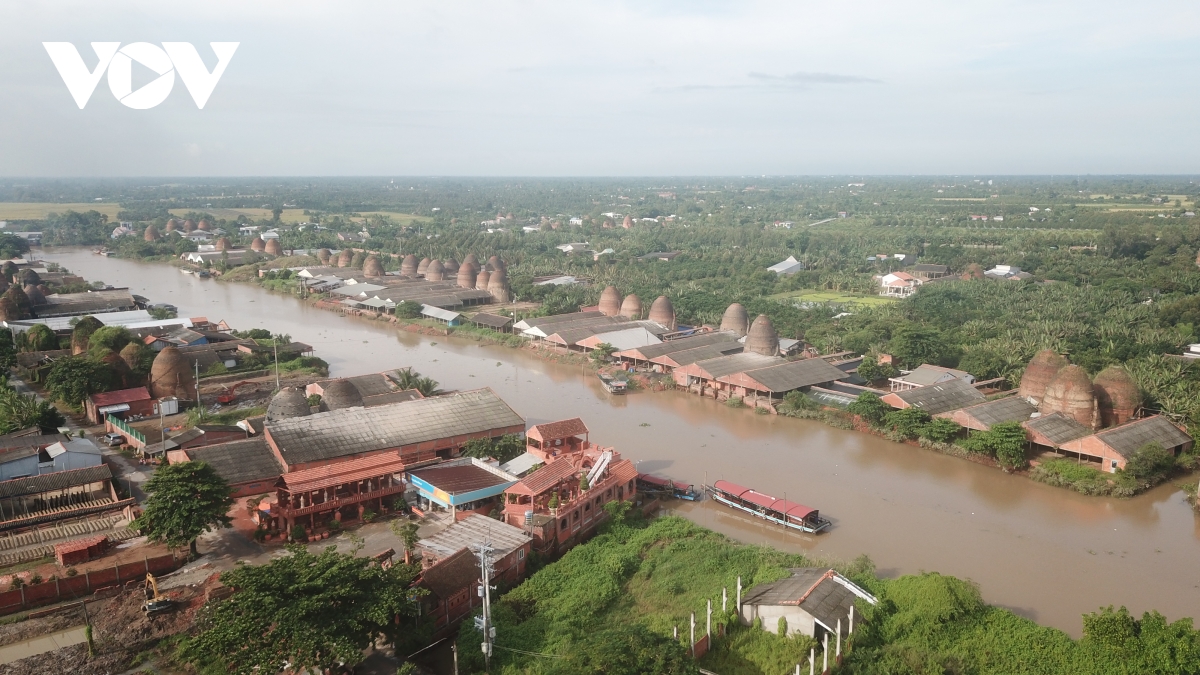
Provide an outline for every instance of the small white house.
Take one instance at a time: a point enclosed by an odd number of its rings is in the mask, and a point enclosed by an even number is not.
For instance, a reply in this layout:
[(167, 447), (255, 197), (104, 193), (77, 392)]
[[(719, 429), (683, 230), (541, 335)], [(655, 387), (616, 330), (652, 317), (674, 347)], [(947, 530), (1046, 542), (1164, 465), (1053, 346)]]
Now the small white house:
[(766, 268), (770, 271), (774, 272), (778, 275), (790, 275), (795, 273), (804, 269), (804, 263), (800, 262), (794, 256), (790, 256), (781, 262)]
[(778, 628), (780, 618), (786, 619), (788, 635), (803, 634), (820, 640), (823, 633), (837, 635), (840, 620), (842, 637), (849, 635), (852, 609), (857, 599), (874, 606), (877, 602), (875, 597), (834, 570), (826, 568), (793, 568), (789, 577), (776, 582), (754, 586), (743, 599), (740, 615), (742, 624), (752, 625), (755, 619), (760, 619), (763, 630), (775, 632)]

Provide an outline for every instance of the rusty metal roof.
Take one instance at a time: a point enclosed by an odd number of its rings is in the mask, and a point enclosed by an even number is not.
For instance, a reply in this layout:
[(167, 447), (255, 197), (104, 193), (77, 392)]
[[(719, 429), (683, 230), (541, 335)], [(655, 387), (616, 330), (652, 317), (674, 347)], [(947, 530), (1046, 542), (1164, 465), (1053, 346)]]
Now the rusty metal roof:
[(1123, 457), (1129, 458), (1138, 450), (1150, 443), (1156, 443), (1167, 450), (1184, 445), (1192, 441), (1191, 437), (1182, 431), (1163, 416), (1157, 415), (1135, 421), (1113, 428), (1098, 432), (1095, 436)]
[(20, 478), (0, 482), (0, 498), (17, 497), (36, 494), (110, 480), (112, 476), (111, 470), (107, 464), (100, 465), (78, 469)]
[(687, 337), (671, 340), (658, 344), (636, 348), (641, 358), (648, 360), (665, 355), (715, 344), (737, 342), (738, 336), (731, 332), (725, 331), (715, 331)]
[(366, 408), (349, 408), (269, 422), (266, 427), (288, 465), (359, 454), (474, 434), (488, 433), (496, 435), (510, 431), (514, 427), (524, 428), (525, 420), (489, 388)]
[(905, 402), (911, 407), (919, 408), (931, 415), (967, 407), (984, 401), (986, 397), (975, 388), (964, 380), (956, 379), (950, 381), (904, 391), (893, 392), (887, 396), (894, 396)]
[(471, 585), (479, 579), (481, 574), (477, 558), (469, 548), (464, 547), (458, 551), (439, 560), (423, 572), (417, 585), (428, 589), (433, 596), (444, 601)]
[(91, 401), (95, 406), (99, 407), (139, 401), (150, 400), (151, 396), (145, 386), (134, 388), (93, 394), (89, 397)]
[(190, 460), (207, 462), (227, 483), (236, 484), (276, 479), (281, 475), (282, 470), (275, 456), (262, 436), (257, 436), (253, 438), (185, 449), (184, 451)]

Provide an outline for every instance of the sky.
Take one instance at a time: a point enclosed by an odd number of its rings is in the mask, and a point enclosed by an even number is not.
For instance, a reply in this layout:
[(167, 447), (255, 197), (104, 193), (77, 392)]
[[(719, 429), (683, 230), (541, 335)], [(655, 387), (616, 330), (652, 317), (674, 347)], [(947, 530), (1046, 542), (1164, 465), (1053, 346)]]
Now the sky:
[[(1200, 6), (1195, 2), (913, 1), (655, 1), (307, 1), (0, 2), (0, 177), (375, 176), (623, 176), (883, 174), (1192, 174), (1200, 172), (1200, 135), (1197, 131)], [(217, 61), (209, 42), (241, 43), (203, 109), (199, 109), (178, 76), (167, 100), (149, 110), (130, 109), (117, 100), (103, 77), (83, 110), (77, 107), (42, 42), (72, 42), (90, 69), (98, 62), (89, 42), (191, 42), (211, 70)], [(133, 89), (154, 79), (135, 62)]]

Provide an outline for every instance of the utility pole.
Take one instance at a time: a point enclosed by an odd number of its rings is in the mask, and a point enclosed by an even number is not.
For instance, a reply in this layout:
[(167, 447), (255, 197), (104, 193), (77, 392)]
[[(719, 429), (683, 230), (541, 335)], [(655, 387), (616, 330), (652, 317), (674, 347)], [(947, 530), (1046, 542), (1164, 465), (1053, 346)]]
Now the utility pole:
[(494, 571), (492, 564), (491, 555), (494, 550), (488, 543), (480, 543), (478, 549), (479, 562), (481, 569), (481, 586), (479, 592), (483, 599), (482, 615), (475, 618), (475, 625), (481, 631), (483, 638), (481, 645), (485, 660), (485, 672), (490, 671), (490, 659), (496, 629), (492, 626), (490, 606), (490, 593), (492, 589), (490, 585), (491, 576)]
[(195, 378), (196, 400), (198, 415), (198, 420), (203, 420), (203, 409), (200, 396), (199, 375), (199, 362), (197, 358), (195, 362)]
[(278, 391), (280, 388), (279, 365), (278, 360), (278, 336), (273, 337), (273, 343), (275, 367), (276, 390)]

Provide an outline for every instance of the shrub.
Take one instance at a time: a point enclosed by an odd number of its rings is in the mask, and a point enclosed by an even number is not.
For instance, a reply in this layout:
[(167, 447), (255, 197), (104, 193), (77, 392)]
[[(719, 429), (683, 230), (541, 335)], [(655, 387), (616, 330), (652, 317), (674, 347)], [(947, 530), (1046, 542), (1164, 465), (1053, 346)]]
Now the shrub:
[(921, 437), (937, 443), (948, 443), (960, 433), (962, 429), (960, 425), (950, 419), (942, 418), (935, 418), (921, 429), (919, 435)]
[(746, 407), (743, 401), (742, 397), (732, 396), (725, 401), (725, 406), (732, 408), (742, 408)]
[(782, 636), (786, 636), (788, 631), (788, 625), (786, 617), (780, 616), (777, 623), (777, 631), (778, 635)]
[(875, 394), (868, 392), (864, 392), (858, 396), (856, 400), (847, 407), (847, 411), (852, 414), (857, 415), (865, 421), (875, 426), (879, 425), (883, 422), (884, 418), (892, 409)]
[(963, 441), (962, 445), (969, 451), (994, 456), (1005, 469), (1023, 469), (1027, 464), (1025, 457), (1025, 429), (1016, 422), (1004, 422), (992, 426), (990, 430), (976, 433)]
[(915, 438), (931, 420), (931, 416), (922, 409), (913, 407), (887, 413), (884, 417), (884, 424), (899, 433), (904, 438)]
[(342, 527), (340, 521), (335, 518), (332, 518), (328, 521), (327, 526), (330, 532), (336, 533), (341, 531)]
[(1157, 443), (1151, 442), (1138, 449), (1129, 459), (1124, 469), (1125, 473), (1141, 481), (1152, 481), (1164, 477), (1175, 468), (1175, 457)]
[(65, 577), (75, 577), (78, 573), (75, 567), (67, 567), (65, 571)]
[(303, 525), (297, 523), (290, 529), (290, 535), (293, 541), (300, 542), (307, 540), (307, 532)]
[(363, 511), (362, 518), (363, 522), (368, 523), (372, 522), (377, 516), (376, 512), (368, 508)]

